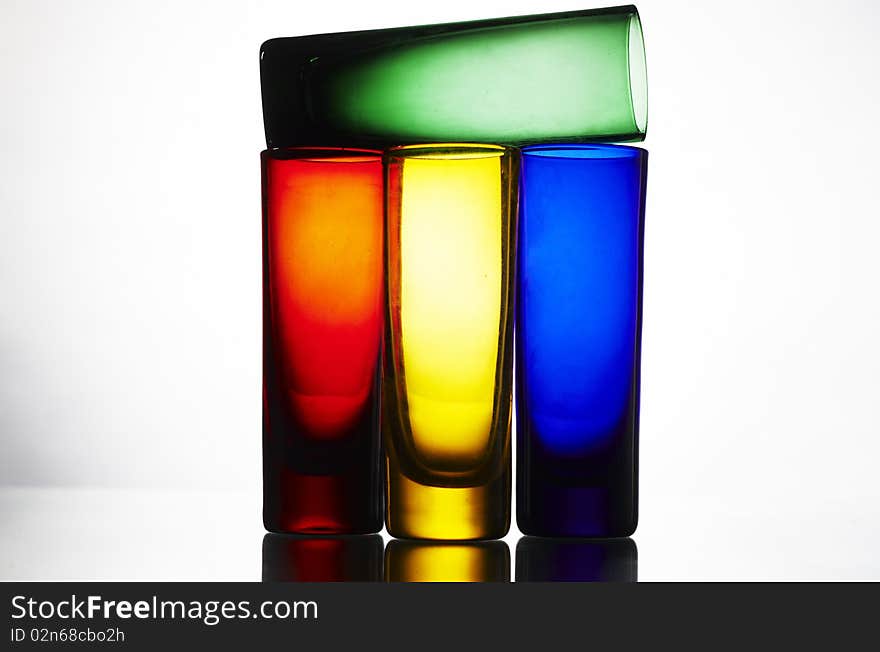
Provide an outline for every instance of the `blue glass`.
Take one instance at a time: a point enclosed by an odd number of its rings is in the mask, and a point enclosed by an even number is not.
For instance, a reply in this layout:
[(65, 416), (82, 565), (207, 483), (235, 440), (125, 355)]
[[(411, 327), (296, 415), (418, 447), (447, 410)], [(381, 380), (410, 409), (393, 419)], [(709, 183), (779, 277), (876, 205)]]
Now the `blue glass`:
[(522, 149), (517, 290), (516, 361), (518, 468), (517, 522), (522, 533), (540, 536), (619, 537), (632, 535), (637, 525), (637, 461), (643, 229), (647, 151), (638, 148), (609, 145), (541, 145)]

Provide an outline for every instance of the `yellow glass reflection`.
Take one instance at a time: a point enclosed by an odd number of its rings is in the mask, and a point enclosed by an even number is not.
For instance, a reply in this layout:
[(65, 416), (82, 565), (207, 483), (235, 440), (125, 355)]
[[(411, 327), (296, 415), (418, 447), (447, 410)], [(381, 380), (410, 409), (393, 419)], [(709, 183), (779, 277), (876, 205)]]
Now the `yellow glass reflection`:
[(513, 217), (516, 157), (511, 149), (493, 145), (433, 145), (396, 148), (388, 155), (387, 239), (388, 245), (388, 323), (385, 349), (386, 370), (383, 397), (383, 423), (388, 463), (388, 530), (393, 536), (447, 540), (498, 538), (508, 531), (510, 512), (510, 423), (512, 372), (512, 286), (515, 228)]
[(390, 582), (488, 582), (495, 581), (506, 582), (510, 580), (510, 554), (507, 544), (500, 541), (472, 543), (435, 543), (395, 540), (388, 543), (385, 555), (385, 579)]

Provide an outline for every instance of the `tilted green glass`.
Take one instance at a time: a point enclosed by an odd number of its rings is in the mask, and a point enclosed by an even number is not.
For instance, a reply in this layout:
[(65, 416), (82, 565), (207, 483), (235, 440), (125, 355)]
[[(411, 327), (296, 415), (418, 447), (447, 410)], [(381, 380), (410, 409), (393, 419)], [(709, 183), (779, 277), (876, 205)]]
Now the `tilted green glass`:
[(517, 144), (540, 142), (639, 141), (644, 138), (647, 120), (647, 83), (641, 27), (635, 6), (428, 26), (274, 39), (262, 44), (261, 71), (266, 136), (270, 148), (310, 144), (382, 145), (445, 141), (475, 141)]

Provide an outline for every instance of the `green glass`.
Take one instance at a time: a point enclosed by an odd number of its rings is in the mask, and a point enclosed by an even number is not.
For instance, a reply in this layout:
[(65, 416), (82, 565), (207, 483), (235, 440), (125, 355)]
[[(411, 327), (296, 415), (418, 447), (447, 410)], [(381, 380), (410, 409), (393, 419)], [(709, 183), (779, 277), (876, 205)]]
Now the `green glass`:
[(266, 134), (269, 147), (336, 144), (382, 146), (403, 143), (474, 141), (520, 144), (542, 142), (643, 141), (647, 124), (647, 82), (641, 26), (635, 6), (437, 25), (274, 39), (262, 44), (261, 73)]

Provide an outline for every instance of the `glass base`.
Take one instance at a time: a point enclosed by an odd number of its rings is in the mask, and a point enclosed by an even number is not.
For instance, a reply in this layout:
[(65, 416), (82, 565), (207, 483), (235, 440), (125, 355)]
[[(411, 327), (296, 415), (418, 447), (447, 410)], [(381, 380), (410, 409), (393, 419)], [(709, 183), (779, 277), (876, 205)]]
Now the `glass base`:
[(518, 495), (517, 524), (521, 532), (526, 535), (549, 537), (628, 537), (634, 533), (637, 523), (637, 505), (632, 480), (623, 487), (566, 487), (533, 481)]
[(386, 526), (390, 535), (397, 538), (407, 538), (441, 540), (468, 540), (501, 538), (508, 532), (510, 524), (510, 470), (506, 470), (487, 484), (475, 487), (440, 487), (418, 484), (397, 471), (389, 468), (388, 487), (388, 507)]
[(264, 504), (263, 515), (264, 527), (271, 532), (307, 534), (369, 534), (378, 532), (381, 528), (381, 501), (377, 500), (369, 490), (372, 483), (361, 473), (334, 475), (308, 475), (285, 469), (269, 474), (264, 481)]

